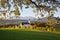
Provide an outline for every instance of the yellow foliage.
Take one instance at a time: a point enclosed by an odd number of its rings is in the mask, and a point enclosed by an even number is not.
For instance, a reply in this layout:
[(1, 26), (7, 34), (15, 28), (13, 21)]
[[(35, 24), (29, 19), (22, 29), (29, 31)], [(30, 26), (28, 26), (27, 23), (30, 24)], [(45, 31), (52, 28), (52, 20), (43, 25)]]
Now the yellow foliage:
[(1, 4), (4, 9), (5, 6), (5, 1), (3, 0), (1, 0)]
[(29, 28), (32, 29), (33, 28), (30, 24)]
[(50, 29), (48, 27), (47, 31), (50, 32)]
[(22, 24), (20, 23), (18, 23), (18, 28), (22, 28)]

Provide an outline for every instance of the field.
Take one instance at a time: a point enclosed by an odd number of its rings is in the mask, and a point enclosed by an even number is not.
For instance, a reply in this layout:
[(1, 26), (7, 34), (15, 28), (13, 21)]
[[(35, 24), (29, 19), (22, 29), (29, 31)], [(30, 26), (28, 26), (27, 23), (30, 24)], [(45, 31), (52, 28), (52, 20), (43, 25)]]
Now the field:
[(0, 30), (0, 40), (60, 40), (60, 34), (53, 33), (49, 32), (44, 32), (32, 31), (19, 30)]

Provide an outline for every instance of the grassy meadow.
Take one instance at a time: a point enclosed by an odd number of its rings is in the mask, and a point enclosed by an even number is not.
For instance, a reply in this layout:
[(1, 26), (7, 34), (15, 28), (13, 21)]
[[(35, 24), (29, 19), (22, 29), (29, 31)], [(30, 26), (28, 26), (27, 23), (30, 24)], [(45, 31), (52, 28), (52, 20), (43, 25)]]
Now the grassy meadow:
[(0, 40), (60, 40), (60, 34), (58, 34), (50, 32), (44, 32), (32, 31), (28, 30), (30, 31), (24, 30), (16, 30), (18, 29), (10, 30), (7, 29), (6, 31), (6, 29), (2, 30), (0, 29)]

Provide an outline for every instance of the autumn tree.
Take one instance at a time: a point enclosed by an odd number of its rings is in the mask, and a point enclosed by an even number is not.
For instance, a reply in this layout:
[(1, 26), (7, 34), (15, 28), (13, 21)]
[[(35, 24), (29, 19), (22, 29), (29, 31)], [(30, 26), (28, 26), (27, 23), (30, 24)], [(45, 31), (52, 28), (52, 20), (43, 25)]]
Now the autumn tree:
[[(46, 13), (46, 10), (49, 14), (50, 16), (51, 11), (57, 10), (57, 7), (59, 7), (59, 2), (56, 0), (1, 0), (1, 7), (5, 8), (7, 5), (10, 10), (11, 4), (13, 4), (14, 4), (14, 7), (18, 8), (18, 6), (22, 9), (24, 4), (25, 5), (27, 6), (24, 8), (30, 8), (28, 7), (35, 8), (36, 8), (36, 11), (40, 12), (38, 11), (42, 12), (41, 11), (45, 11)], [(10, 3), (8, 2), (12, 1), (10, 5)], [(42, 13), (40, 14), (43, 15)]]
[(59, 17), (56, 17), (57, 23), (59, 23), (60, 19)]

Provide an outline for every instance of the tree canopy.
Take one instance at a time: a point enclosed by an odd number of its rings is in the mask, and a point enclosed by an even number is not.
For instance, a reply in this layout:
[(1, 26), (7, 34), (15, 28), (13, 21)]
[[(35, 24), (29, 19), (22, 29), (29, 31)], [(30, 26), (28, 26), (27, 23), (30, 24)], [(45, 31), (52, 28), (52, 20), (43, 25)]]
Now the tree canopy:
[[(10, 9), (11, 8), (11, 4), (14, 4), (15, 10), (14, 11), (15, 11), (15, 15), (20, 15), (20, 12), (19, 12), (20, 10), (19, 10), (19, 6), (22, 11), (23, 5), (26, 5), (26, 7), (25, 7), (26, 9), (30, 7), (34, 9), (33, 12), (37, 12), (37, 13), (40, 12), (40, 14), (41, 16), (44, 16), (44, 14), (43, 13), (48, 12), (49, 16), (51, 16), (53, 12), (54, 13), (57, 10), (57, 8), (60, 8), (60, 2), (58, 0), (0, 0), (0, 2), (1, 4), (0, 4), (1, 6), (0, 6), (1, 8), (5, 8), (8, 7), (8, 10), (7, 11), (12, 11)], [(12, 2), (10, 3), (10, 1)], [(42, 13), (42, 12), (44, 12)], [(35, 9), (34, 8), (35, 8)]]

